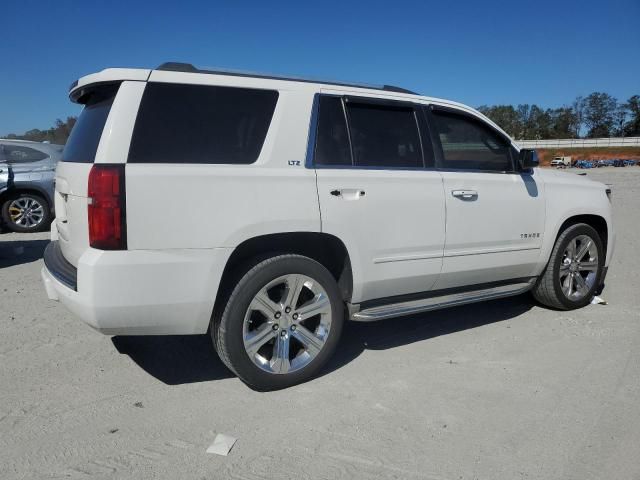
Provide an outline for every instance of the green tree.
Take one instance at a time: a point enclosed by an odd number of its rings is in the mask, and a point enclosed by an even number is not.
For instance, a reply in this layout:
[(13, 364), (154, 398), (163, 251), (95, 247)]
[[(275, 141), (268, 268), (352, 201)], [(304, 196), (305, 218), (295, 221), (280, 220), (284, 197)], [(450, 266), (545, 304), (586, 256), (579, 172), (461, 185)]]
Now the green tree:
[(624, 127), (623, 132), (625, 136), (640, 136), (640, 95), (634, 95), (628, 99), (625, 105), (628, 113), (629, 120), (625, 123)]
[(588, 130), (587, 137), (593, 138), (598, 137), (610, 137), (614, 132), (615, 128), (615, 114), (617, 106), (617, 100), (613, 97), (606, 93), (600, 92), (595, 92), (584, 98), (584, 118), (585, 124)]
[(39, 142), (47, 141), (51, 143), (63, 145), (65, 144), (70, 134), (72, 129), (76, 122), (77, 118), (72, 116), (67, 118), (66, 121), (59, 119), (56, 120), (54, 127), (46, 130), (32, 129), (24, 133), (23, 135), (11, 134), (7, 135), (7, 138), (27, 140)]
[(502, 128), (505, 132), (514, 137), (518, 135), (520, 129), (521, 129), (518, 115), (514, 107), (510, 105), (499, 105), (495, 106), (482, 106), (477, 109)]
[(549, 109), (548, 112), (552, 121), (552, 125), (550, 133), (551, 138), (557, 138), (561, 139), (576, 138), (579, 130), (578, 119), (576, 114), (572, 107), (568, 106), (555, 109)]

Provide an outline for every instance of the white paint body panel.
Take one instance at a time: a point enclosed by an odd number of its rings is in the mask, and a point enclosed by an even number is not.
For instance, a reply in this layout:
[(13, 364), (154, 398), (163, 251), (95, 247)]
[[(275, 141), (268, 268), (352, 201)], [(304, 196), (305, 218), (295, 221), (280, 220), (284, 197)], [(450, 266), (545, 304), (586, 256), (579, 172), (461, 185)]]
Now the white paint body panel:
[[(464, 105), (426, 97), (354, 87), (344, 88), (312, 83), (211, 74), (123, 69), (109, 69), (80, 79), (75, 90), (99, 82), (123, 80), (111, 110), (96, 155), (95, 163), (126, 163), (137, 112), (147, 81), (273, 89), (280, 92), (274, 115), (258, 160), (253, 165), (126, 164), (127, 251), (100, 251), (88, 247), (87, 182), (91, 164), (59, 162), (56, 180), (56, 221), (52, 228), (52, 239), (59, 240), (64, 257), (77, 268), (78, 288), (76, 292), (61, 284), (44, 267), (42, 275), (49, 297), (60, 301), (91, 326), (107, 334), (193, 334), (206, 332), (224, 268), (234, 249), (247, 240), (264, 235), (292, 232), (324, 232), (341, 239), (349, 254), (353, 278), (352, 303), (424, 291), (539, 275), (546, 265), (561, 224), (572, 215), (600, 215), (608, 223), (607, 266), (612, 256), (615, 235), (611, 220), (611, 207), (603, 185), (572, 174), (536, 169), (531, 178), (524, 175), (423, 170), (323, 169), (304, 168), (314, 94), (326, 92), (439, 104), (461, 109), (496, 127), (486, 117)], [(476, 201), (465, 201), (451, 195), (452, 190), (476, 190), (478, 194)], [(332, 190), (342, 190), (342, 197), (331, 195)]]
[(87, 248), (78, 261), (78, 290), (74, 291), (57, 281), (44, 267), (42, 273), (49, 298), (59, 301), (92, 327), (106, 334), (194, 334), (207, 332), (217, 289), (225, 264), (231, 253), (232, 249), (177, 249), (165, 250), (103, 251)]
[[(544, 236), (545, 218), (545, 200), (544, 183), (535, 175), (447, 171), (443, 174), (446, 209), (446, 240), (442, 273), (434, 288), (442, 289), (532, 276), (536, 269)], [(455, 191), (473, 191), (475, 195), (468, 199), (454, 196)]]
[[(378, 298), (430, 290), (436, 281), (442, 266), (445, 213), (441, 174), (433, 171), (397, 170), (323, 169), (317, 169), (318, 187), (322, 220), (322, 231), (333, 235), (341, 239), (350, 253), (353, 273), (353, 290), (352, 299), (354, 303)], [(330, 192), (336, 190), (351, 190), (366, 193), (362, 196), (334, 196)]]

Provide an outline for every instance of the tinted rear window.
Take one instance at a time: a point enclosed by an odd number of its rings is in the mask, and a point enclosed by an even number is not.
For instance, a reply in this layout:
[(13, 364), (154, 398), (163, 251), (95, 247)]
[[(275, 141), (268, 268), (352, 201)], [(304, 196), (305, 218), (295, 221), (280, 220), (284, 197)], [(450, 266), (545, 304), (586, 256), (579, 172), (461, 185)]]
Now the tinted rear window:
[(341, 99), (337, 97), (326, 97), (322, 96), (319, 102), (319, 113), (315, 154), (315, 161), (316, 165), (344, 165), (352, 166), (352, 161), (347, 126)]
[(62, 161), (68, 162), (85, 163), (93, 163), (101, 136), (114, 99), (117, 92), (118, 86), (105, 86), (97, 89), (91, 93), (74, 127), (64, 148), (62, 156)]
[(354, 103), (349, 103), (347, 108), (350, 121), (354, 160), (356, 166), (395, 168), (414, 168), (423, 167), (423, 161), (418, 128), (412, 107), (393, 107)]
[(135, 126), (129, 154), (128, 162), (135, 163), (249, 164), (256, 161), (262, 148), (273, 114), (278, 96), (277, 91), (211, 86), (153, 83), (149, 83), (145, 89)]

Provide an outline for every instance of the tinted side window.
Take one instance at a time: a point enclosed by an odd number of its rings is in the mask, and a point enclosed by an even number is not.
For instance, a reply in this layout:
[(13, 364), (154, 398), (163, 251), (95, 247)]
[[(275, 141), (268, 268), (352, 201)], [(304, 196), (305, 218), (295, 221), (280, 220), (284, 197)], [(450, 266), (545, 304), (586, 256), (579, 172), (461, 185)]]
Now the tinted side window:
[(317, 131), (315, 155), (315, 165), (352, 165), (351, 155), (346, 121), (342, 105), (342, 99), (335, 97), (321, 97), (319, 103), (319, 113)]
[(423, 161), (419, 133), (413, 108), (348, 102), (347, 106), (354, 159), (354, 165), (361, 166), (398, 168), (409, 167), (423, 167)]
[(75, 125), (64, 148), (62, 156), (62, 161), (68, 162), (93, 163), (101, 136), (117, 91), (118, 86), (108, 86), (108, 87), (96, 89), (90, 96)]
[(3, 160), (9, 163), (25, 163), (34, 162), (46, 159), (49, 155), (43, 152), (30, 148), (21, 146), (9, 145), (3, 145), (2, 149), (4, 153), (2, 156)]
[(433, 116), (435, 128), (439, 136), (443, 151), (444, 168), (496, 171), (509, 171), (513, 169), (510, 154), (510, 146), (505, 139), (480, 121), (474, 120), (466, 116), (447, 112), (434, 111)]
[(128, 162), (149, 163), (250, 164), (257, 160), (269, 127), (278, 97), (277, 91), (196, 85), (149, 83), (145, 88), (134, 130), (130, 148)]

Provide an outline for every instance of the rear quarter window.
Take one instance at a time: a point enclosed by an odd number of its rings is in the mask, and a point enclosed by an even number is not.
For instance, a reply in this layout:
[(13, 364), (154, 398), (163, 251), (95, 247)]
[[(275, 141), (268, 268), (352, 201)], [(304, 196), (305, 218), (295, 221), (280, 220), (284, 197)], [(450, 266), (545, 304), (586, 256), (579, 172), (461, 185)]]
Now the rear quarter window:
[(128, 163), (180, 163), (203, 164), (249, 164), (256, 161), (260, 153), (274, 112), (278, 97), (278, 91), (199, 85), (148, 83), (145, 89), (134, 130), (128, 159)]
[(29, 147), (10, 145), (1, 145), (0, 148), (1, 151), (0, 158), (1, 159), (9, 163), (29, 163), (43, 160), (49, 157), (46, 153)]
[(87, 163), (93, 163), (95, 159), (97, 148), (114, 99), (118, 90), (118, 86), (111, 85), (97, 88), (88, 95), (85, 106), (73, 128), (62, 154), (62, 161), (66, 162)]

